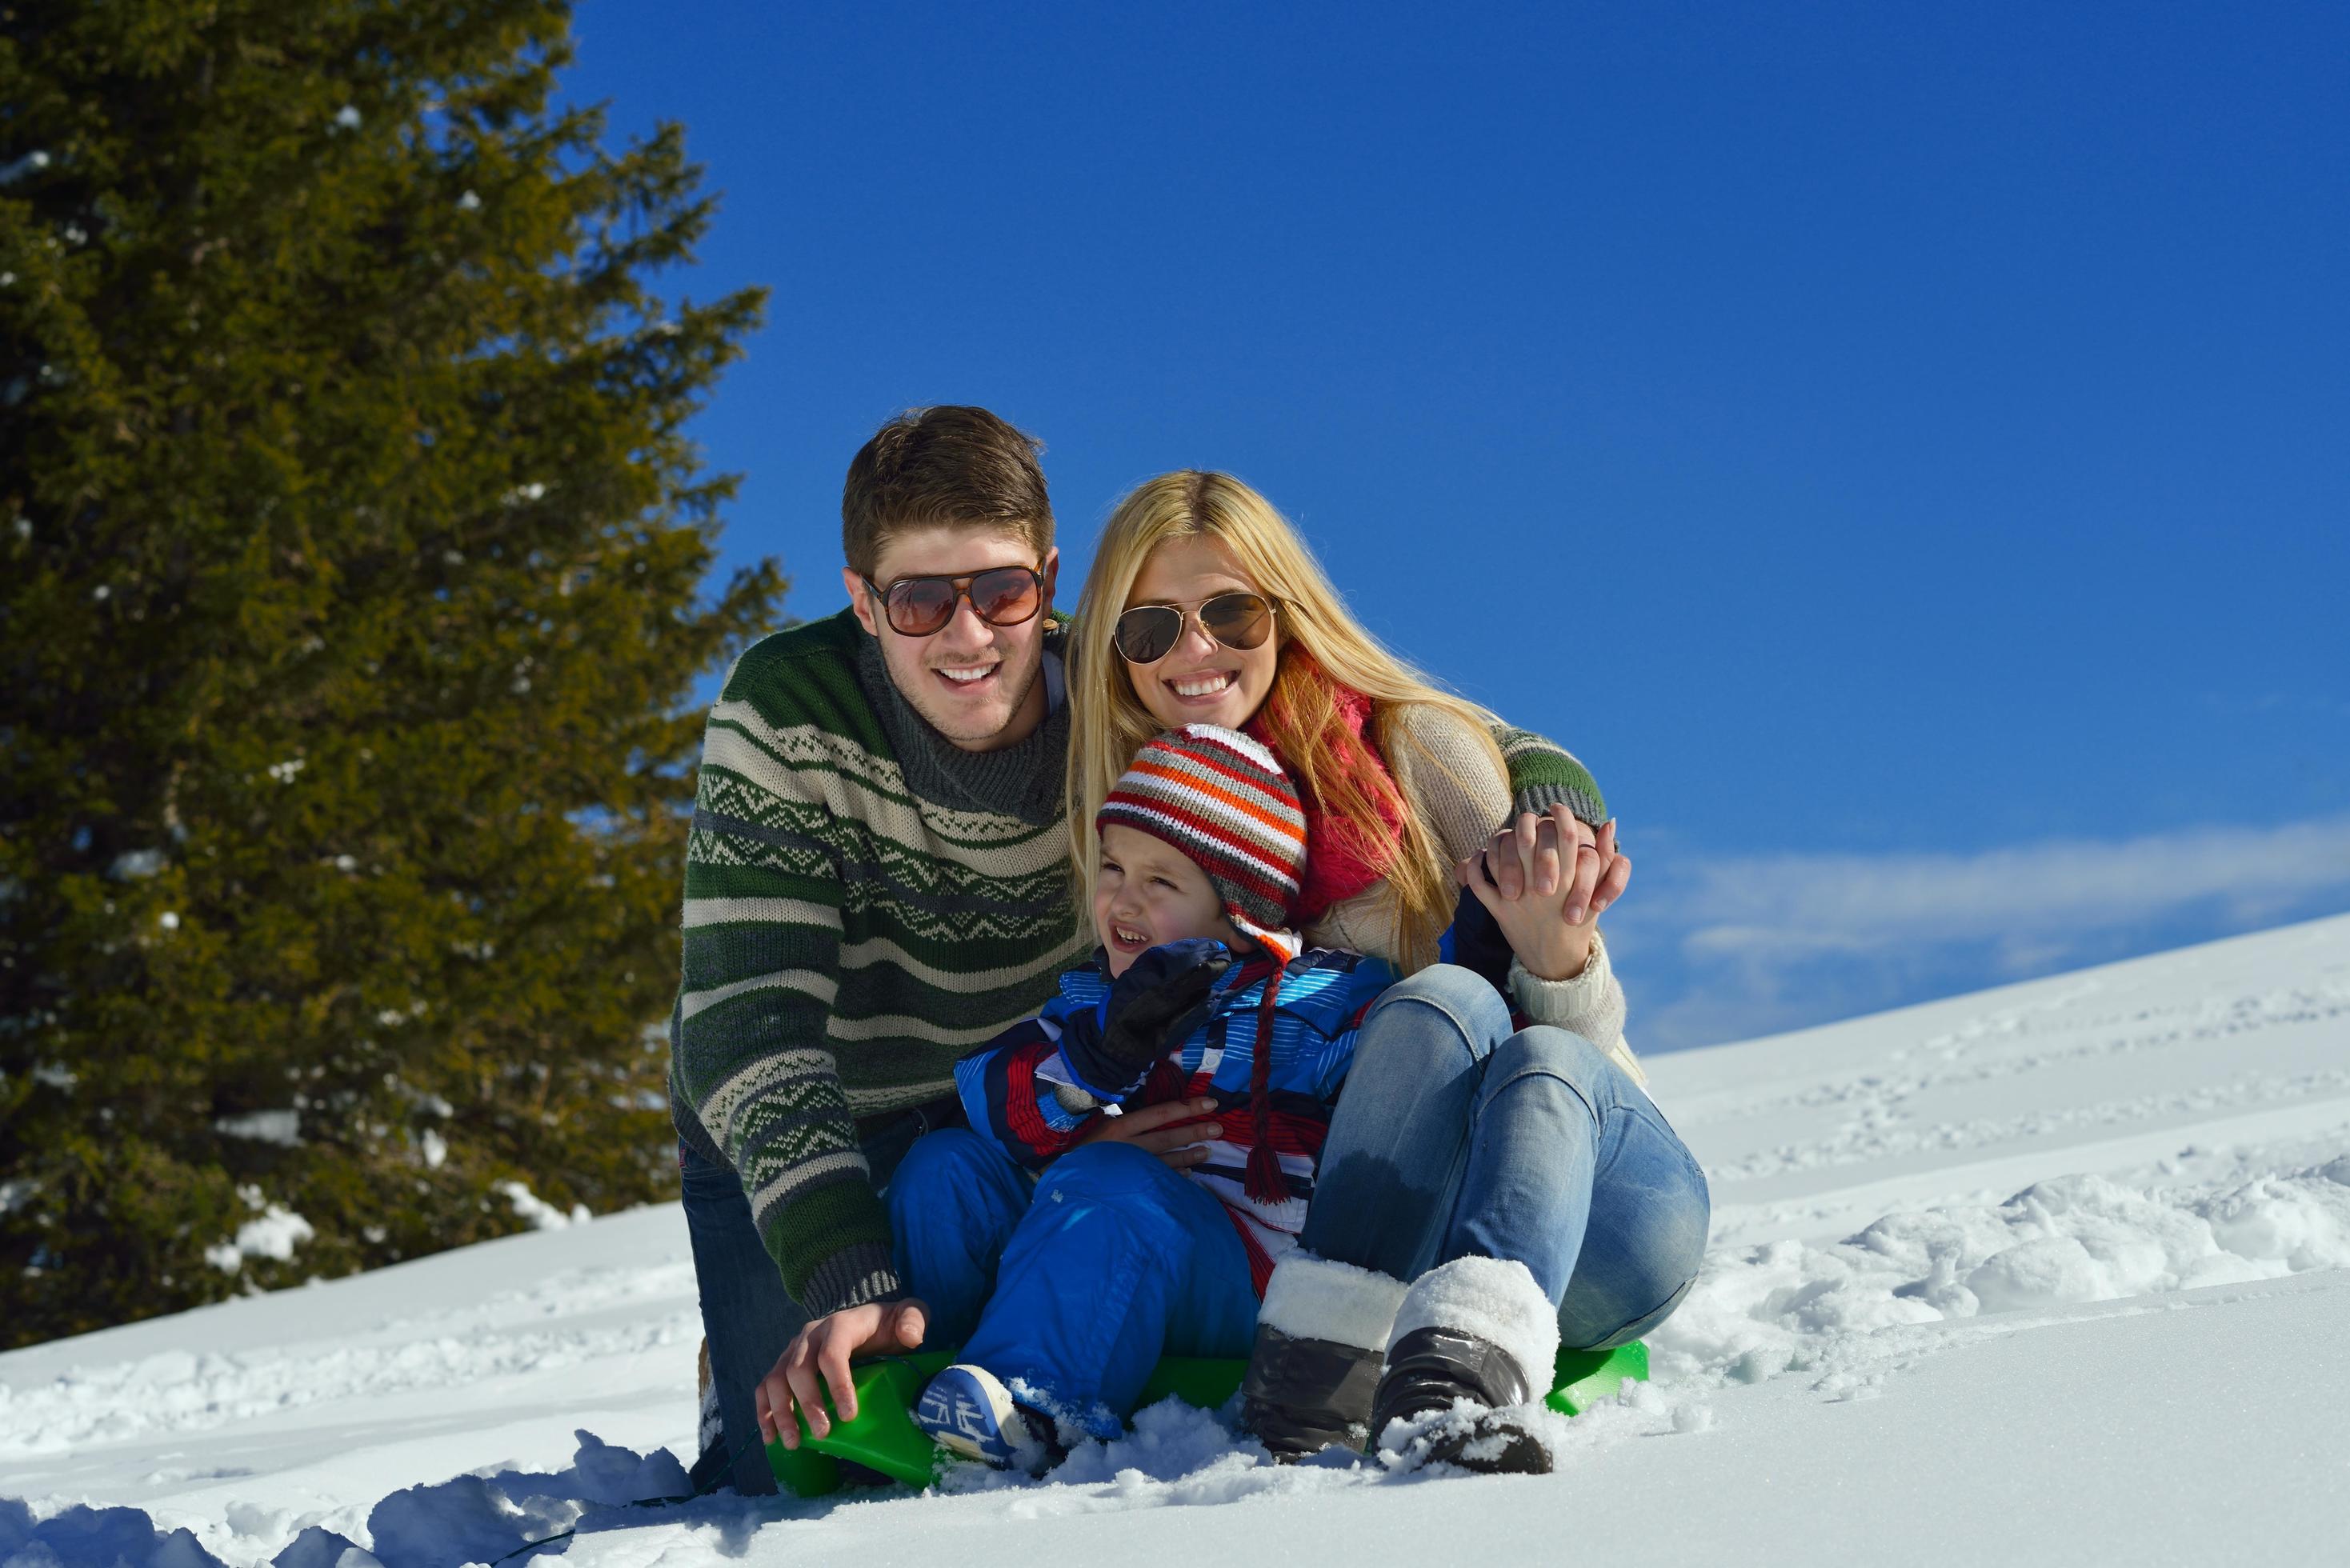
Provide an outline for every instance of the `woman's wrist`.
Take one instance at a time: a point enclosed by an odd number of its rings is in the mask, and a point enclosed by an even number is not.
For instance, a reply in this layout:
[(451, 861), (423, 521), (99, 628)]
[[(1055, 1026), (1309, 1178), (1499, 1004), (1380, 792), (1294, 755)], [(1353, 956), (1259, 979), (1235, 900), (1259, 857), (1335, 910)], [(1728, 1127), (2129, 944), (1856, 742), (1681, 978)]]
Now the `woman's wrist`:
[(1579, 927), (1569, 927), (1543, 944), (1544, 950), (1534, 955), (1515, 954), (1519, 964), (1532, 977), (1553, 984), (1579, 979), (1588, 967), (1596, 936), (1596, 926), (1588, 924)]

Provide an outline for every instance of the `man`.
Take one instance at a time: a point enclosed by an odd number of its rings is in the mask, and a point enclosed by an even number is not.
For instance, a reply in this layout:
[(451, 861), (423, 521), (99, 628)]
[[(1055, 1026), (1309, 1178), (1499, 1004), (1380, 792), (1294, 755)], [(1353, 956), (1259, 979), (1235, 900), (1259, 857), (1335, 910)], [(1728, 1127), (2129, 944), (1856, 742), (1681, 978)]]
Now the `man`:
[(843, 540), (850, 611), (764, 639), (739, 659), (710, 715), (687, 859), (681, 987), (672, 1018), (671, 1096), (722, 1442), (704, 1414), (704, 1467), (734, 1454), (733, 1480), (745, 1493), (775, 1489), (760, 1443), (754, 1392), (804, 1323), (843, 1314), (859, 1331), (841, 1357), (873, 1338), (890, 1348), (920, 1342), (919, 1313), (891, 1310), (904, 1296), (878, 1189), (915, 1137), (953, 1113), (952, 1060), (1035, 1010), (1086, 949), (1068, 888), (1063, 797), (1067, 734), (1050, 502), (1034, 441), (983, 409), (940, 406), (893, 419), (856, 455), (843, 492)]

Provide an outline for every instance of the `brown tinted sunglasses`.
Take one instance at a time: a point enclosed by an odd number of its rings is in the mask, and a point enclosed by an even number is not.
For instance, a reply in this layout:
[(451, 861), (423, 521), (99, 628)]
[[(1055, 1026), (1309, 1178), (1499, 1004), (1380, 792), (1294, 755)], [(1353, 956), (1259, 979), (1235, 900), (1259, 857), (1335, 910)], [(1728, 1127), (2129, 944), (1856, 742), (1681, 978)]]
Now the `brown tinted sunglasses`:
[[(1218, 643), (1239, 652), (1260, 648), (1273, 630), (1276, 603), (1253, 592), (1232, 592), (1205, 599), (1192, 612), (1205, 635)], [(1176, 605), (1139, 605), (1124, 611), (1114, 626), (1113, 639), (1119, 653), (1130, 663), (1151, 664), (1166, 657), (1181, 639), (1187, 611)]]
[(963, 576), (914, 576), (897, 578), (884, 590), (869, 577), (862, 578), (869, 591), (882, 605), (889, 626), (903, 636), (917, 637), (936, 634), (952, 619), (958, 599), (968, 599), (977, 618), (993, 627), (1010, 628), (1034, 618), (1044, 607), (1042, 574), (1033, 568), (1012, 566)]

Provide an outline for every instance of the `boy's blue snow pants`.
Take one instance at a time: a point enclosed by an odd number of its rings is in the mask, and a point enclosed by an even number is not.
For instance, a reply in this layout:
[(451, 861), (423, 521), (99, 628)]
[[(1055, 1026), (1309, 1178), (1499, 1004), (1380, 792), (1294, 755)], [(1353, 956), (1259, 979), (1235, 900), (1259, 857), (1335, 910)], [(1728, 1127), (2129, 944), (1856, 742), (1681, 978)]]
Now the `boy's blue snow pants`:
[(1222, 1205), (1206, 1189), (1146, 1152), (1118, 1143), (1087, 1144), (1055, 1160), (1034, 1182), (993, 1142), (966, 1127), (924, 1135), (900, 1162), (886, 1193), (899, 1267), (910, 1291), (931, 1308), (928, 1345), (963, 1345), (960, 1360), (988, 1369), (1024, 1399), (1107, 1438), (1121, 1429), (1155, 1364), (1164, 1355), (1245, 1358), (1250, 1354), (1258, 1306), (1243, 1243)]

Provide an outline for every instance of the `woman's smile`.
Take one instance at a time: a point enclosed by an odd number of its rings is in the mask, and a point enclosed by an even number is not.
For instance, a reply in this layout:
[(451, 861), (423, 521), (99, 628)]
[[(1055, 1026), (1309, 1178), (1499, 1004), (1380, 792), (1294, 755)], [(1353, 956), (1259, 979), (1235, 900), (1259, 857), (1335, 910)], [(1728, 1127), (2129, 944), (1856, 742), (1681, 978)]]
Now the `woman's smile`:
[(1172, 605), (1184, 609), (1182, 630), (1174, 647), (1154, 663), (1126, 665), (1138, 698), (1160, 724), (1170, 729), (1195, 722), (1209, 722), (1237, 730), (1248, 723), (1269, 692), (1278, 663), (1279, 635), (1268, 638), (1254, 649), (1228, 649), (1202, 629), (1197, 607), (1221, 594), (1263, 592), (1220, 541), (1196, 536), (1166, 540), (1150, 552), (1127, 596), (1127, 607), (1149, 604)]

